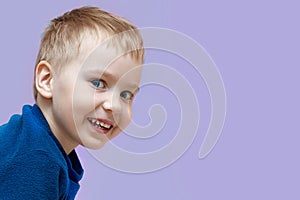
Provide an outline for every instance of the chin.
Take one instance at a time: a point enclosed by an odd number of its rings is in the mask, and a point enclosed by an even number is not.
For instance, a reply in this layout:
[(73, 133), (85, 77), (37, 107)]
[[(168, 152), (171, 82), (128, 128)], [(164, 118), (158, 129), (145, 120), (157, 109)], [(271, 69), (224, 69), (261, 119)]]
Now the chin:
[(99, 141), (97, 142), (86, 142), (83, 144), (81, 145), (83, 146), (90, 149), (95, 150), (101, 149), (107, 142), (108, 141), (102, 142), (104, 141), (99, 142)]

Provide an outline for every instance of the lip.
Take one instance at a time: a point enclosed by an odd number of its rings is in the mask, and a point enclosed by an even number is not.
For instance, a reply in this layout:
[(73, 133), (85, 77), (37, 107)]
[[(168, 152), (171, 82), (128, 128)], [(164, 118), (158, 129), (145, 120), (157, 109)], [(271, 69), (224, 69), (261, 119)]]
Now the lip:
[[(90, 125), (90, 127), (98, 133), (102, 134), (106, 134), (111, 131), (114, 127), (115, 126), (113, 121), (105, 119), (100, 118), (96, 118), (88, 117), (87, 119)], [(111, 128), (107, 129), (103, 129), (95, 126), (92, 122), (92, 120), (96, 120), (102, 122), (111, 126)]]

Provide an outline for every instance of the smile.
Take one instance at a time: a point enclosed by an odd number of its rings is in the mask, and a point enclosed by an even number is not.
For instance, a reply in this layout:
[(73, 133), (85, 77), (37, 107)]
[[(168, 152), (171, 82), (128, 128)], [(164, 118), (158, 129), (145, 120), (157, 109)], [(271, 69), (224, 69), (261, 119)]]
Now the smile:
[(88, 118), (88, 120), (91, 124), (97, 128), (108, 131), (113, 127), (112, 123), (105, 120), (98, 119), (92, 118)]

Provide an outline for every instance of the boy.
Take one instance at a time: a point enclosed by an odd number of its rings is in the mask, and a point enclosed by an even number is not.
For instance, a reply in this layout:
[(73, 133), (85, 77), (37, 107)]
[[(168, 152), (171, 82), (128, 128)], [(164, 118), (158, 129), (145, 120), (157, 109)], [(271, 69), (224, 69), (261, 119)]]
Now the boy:
[(141, 37), (135, 26), (122, 18), (93, 7), (82, 7), (68, 12), (52, 21), (43, 34), (35, 68), (34, 93), (36, 102), (33, 106), (25, 105), (22, 110), (22, 114), (12, 116), (8, 123), (0, 127), (0, 199), (47, 199), (51, 200), (60, 199), (74, 199), (79, 187), (79, 182), (84, 172), (74, 149), (79, 145), (95, 149), (102, 147), (105, 143), (120, 133), (129, 123), (131, 119), (132, 103), (135, 94), (138, 90), (144, 54), (143, 46)]

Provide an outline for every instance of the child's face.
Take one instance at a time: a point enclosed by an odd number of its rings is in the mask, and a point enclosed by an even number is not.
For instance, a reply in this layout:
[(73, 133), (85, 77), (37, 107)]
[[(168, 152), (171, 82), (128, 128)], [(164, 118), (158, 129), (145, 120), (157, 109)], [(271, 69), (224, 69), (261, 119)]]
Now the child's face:
[(63, 67), (59, 73), (53, 75), (52, 120), (52, 128), (54, 133), (59, 139), (66, 151), (70, 150), (80, 144), (89, 148), (97, 149), (101, 147), (109, 140), (117, 135), (130, 123), (132, 115), (132, 103), (134, 96), (138, 90), (138, 86), (141, 75), (141, 63), (131, 58), (129, 54), (114, 60), (116, 55), (113, 50), (104, 50), (98, 49), (89, 56), (84, 63), (80, 62), (75, 62)]

